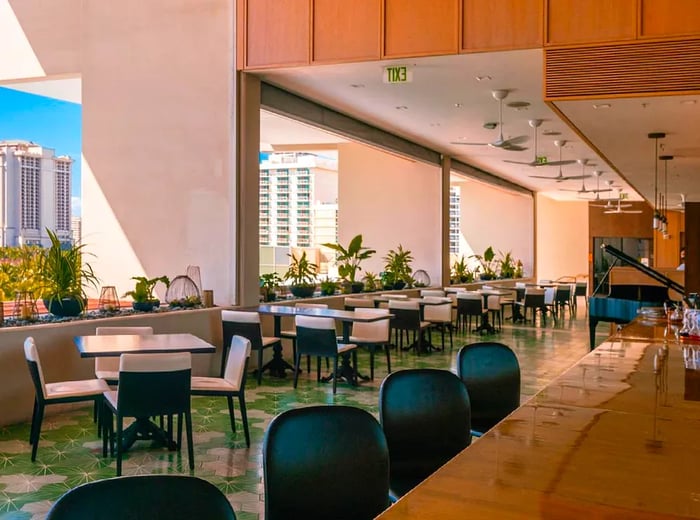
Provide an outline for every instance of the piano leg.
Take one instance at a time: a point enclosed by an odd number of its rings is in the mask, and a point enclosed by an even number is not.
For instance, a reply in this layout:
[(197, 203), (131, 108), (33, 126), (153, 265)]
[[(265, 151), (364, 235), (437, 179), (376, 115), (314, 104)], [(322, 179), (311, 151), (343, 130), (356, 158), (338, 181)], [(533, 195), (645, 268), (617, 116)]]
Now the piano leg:
[(596, 348), (595, 341), (595, 337), (596, 327), (598, 323), (598, 318), (591, 317), (589, 316), (589, 331), (590, 349), (591, 351)]

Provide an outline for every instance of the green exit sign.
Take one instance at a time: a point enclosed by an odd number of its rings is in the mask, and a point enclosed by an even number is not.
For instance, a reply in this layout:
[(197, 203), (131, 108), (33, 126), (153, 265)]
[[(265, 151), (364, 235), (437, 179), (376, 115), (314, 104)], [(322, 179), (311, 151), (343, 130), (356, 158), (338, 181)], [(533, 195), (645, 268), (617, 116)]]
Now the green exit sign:
[(384, 67), (383, 76), (383, 83), (408, 83), (412, 81), (412, 71), (410, 67), (405, 65), (396, 65)]
[(536, 156), (536, 161), (535, 159), (536, 164), (547, 164), (548, 162), (547, 156)]

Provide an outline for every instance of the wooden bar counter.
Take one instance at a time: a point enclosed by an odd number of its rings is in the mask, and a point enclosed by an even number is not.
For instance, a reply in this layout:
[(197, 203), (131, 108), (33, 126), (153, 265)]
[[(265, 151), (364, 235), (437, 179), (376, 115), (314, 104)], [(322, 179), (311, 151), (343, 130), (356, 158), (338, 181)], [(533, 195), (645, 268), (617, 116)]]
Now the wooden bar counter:
[(632, 338), (627, 340), (625, 331), (601, 345), (523, 405), (507, 418), (382, 514), (380, 520), (411, 519), (636, 519), (700, 518), (700, 370), (700, 345), (679, 343), (671, 330), (664, 339), (663, 325), (635, 322), (630, 330)]

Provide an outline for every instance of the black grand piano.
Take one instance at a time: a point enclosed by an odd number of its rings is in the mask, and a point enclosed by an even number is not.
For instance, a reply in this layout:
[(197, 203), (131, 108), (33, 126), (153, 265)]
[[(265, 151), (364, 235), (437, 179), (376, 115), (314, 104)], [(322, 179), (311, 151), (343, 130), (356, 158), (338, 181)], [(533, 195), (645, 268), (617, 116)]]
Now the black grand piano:
[[(589, 299), (589, 323), (590, 345), (591, 350), (595, 348), (595, 330), (599, 321), (603, 321), (622, 324), (632, 321), (637, 315), (638, 310), (643, 307), (657, 307), (674, 298), (669, 295), (669, 288), (677, 293), (676, 299), (683, 298), (685, 289), (681, 284), (644, 265), (625, 253), (611, 246), (604, 244), (600, 247), (615, 258), (605, 275)], [(622, 261), (651, 278), (640, 277), (636, 279), (622, 276), (620, 280), (609, 280), (609, 294), (602, 296), (596, 295), (610, 275), (618, 261)]]

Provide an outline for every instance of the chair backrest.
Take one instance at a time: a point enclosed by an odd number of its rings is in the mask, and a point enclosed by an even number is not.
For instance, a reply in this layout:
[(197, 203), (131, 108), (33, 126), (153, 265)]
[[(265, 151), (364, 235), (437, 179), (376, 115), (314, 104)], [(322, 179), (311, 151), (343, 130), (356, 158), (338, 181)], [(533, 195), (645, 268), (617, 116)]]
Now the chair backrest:
[(236, 516), (224, 493), (211, 483), (197, 477), (185, 475), (132, 475), (92, 481), (69, 490), (55, 502), (46, 516), (47, 520), (73, 520), (77, 518), (90, 518), (102, 520), (147, 519), (167, 518), (171, 520), (182, 520), (196, 518), (211, 520), (235, 520)]
[(556, 287), (556, 291), (555, 298), (557, 302), (561, 303), (565, 303), (569, 302), (572, 293), (571, 289), (571, 285), (567, 284), (561, 284)]
[(587, 282), (583, 281), (585, 282), (576, 282), (575, 287), (575, 295), (578, 296), (587, 296)]
[(545, 301), (545, 289), (527, 288), (525, 292), (524, 299), (524, 305), (527, 307), (540, 307), (544, 305)]
[(480, 342), (467, 345), (461, 348), (457, 357), (457, 370), (460, 378), (466, 386), (470, 396), (472, 419), (472, 427), (476, 430), (482, 432), (486, 431), (514, 410), (520, 406), (520, 368), (517, 358), (511, 349), (502, 343), (492, 342)]
[(46, 397), (45, 381), (37, 348), (33, 337), (27, 337), (24, 342), (24, 352), (37, 396)]
[(478, 293), (465, 292), (457, 294), (457, 312), (462, 315), (477, 316), (481, 315), (483, 312), (483, 297)]
[(189, 409), (190, 403), (191, 375), (191, 353), (138, 354), (122, 354), (120, 358), (118, 401), (118, 409), (123, 416), (136, 417), (144, 417), (179, 413)]
[(469, 397), (462, 381), (452, 371), (422, 368), (401, 370), (388, 375), (381, 384), (379, 399), (379, 418), (389, 446), (392, 487), (395, 492), (394, 481), (407, 479), (414, 485), (423, 480), (471, 443), (471, 419)]
[(387, 316), (387, 319), (370, 322), (354, 322), (352, 328), (352, 336), (357, 339), (368, 343), (375, 342), (378, 344), (386, 343), (389, 341), (390, 331), (389, 309), (379, 308), (380, 309), (368, 308), (359, 308), (354, 311), (356, 315), (373, 317), (376, 316)]
[(393, 294), (383, 293), (379, 295), (382, 297), (391, 300), (405, 300), (409, 297), (408, 296), (404, 294)]
[(414, 301), (389, 300), (388, 308), (393, 317), (391, 320), (390, 324), (392, 328), (404, 330), (420, 330), (420, 307), (418, 302)]
[(223, 378), (230, 382), (240, 390), (244, 390), (245, 380), (245, 375), (247, 368), (247, 364), (251, 349), (250, 340), (241, 336), (233, 336), (228, 353), (228, 355)]
[[(153, 327), (147, 326), (136, 326), (134, 327), (96, 327), (95, 335), (116, 335), (121, 334), (144, 335), (153, 335)], [(115, 372), (119, 370), (119, 357), (108, 357), (100, 356), (95, 358), (95, 371), (113, 371)]]
[(352, 407), (336, 405), (303, 407), (284, 412), (273, 419), (266, 430), (263, 442), (263, 464), (266, 520), (310, 519), (371, 520), (389, 506), (389, 458), (386, 440), (377, 420), (366, 411)]
[(501, 296), (497, 295), (491, 295), (487, 296), (487, 309), (490, 310), (500, 311), (501, 309), (500, 303), (501, 301)]
[(232, 337), (236, 335), (242, 336), (248, 339), (251, 343), (252, 350), (258, 350), (262, 348), (262, 333), (260, 323), (260, 317), (258, 312), (222, 310), (222, 321), (223, 345), (230, 345)]
[(554, 303), (555, 299), (556, 288), (554, 287), (548, 287), (544, 289), (544, 304), (546, 305), (550, 305)]
[(422, 289), (420, 292), (421, 297), (445, 297), (446, 294), (444, 290), (428, 289)]
[(337, 355), (337, 337), (334, 319), (321, 317), (297, 315), (295, 318), (296, 331), (297, 353), (306, 355), (323, 356), (333, 356)]
[(447, 301), (445, 297), (427, 296), (423, 298), (426, 303), (423, 308), (423, 316), (425, 320), (446, 321), (451, 321), (452, 317), (452, 301)]
[(344, 306), (345, 310), (353, 310), (356, 308), (374, 308), (375, 306), (373, 300), (368, 298), (361, 298), (346, 297), (344, 300)]
[(326, 304), (310, 303), (297, 303), (296, 302), (295, 307), (302, 308), (312, 308), (327, 309), (328, 305)]

